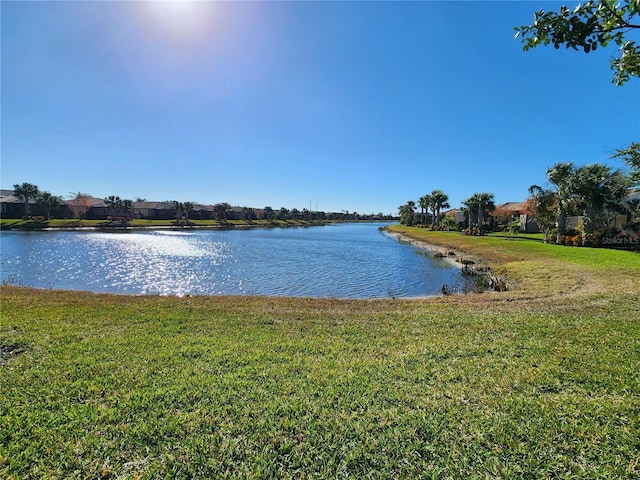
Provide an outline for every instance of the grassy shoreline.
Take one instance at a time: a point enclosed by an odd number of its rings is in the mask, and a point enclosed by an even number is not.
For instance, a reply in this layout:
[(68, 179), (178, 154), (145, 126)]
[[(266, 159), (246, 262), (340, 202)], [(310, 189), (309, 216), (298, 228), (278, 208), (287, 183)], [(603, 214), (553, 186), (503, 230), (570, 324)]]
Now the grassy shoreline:
[(138, 297), (0, 287), (0, 477), (5, 478), (360, 478), (639, 478), (640, 469), (640, 380), (636, 372), (640, 359), (640, 255), (627, 252), (551, 246), (534, 241), (471, 237), (401, 228), (403, 234), (481, 258), (513, 279), (516, 289), (507, 292), (422, 299), (350, 300), (253, 297)]

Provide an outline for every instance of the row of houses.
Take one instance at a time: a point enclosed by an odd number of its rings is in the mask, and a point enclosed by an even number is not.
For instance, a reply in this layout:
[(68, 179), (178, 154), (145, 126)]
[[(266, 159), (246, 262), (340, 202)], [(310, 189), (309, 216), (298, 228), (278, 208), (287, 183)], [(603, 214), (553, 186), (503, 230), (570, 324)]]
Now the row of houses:
[[(87, 196), (67, 200), (63, 200), (57, 210), (50, 213), (52, 217), (63, 218), (105, 219), (109, 217), (124, 217), (154, 220), (171, 220), (184, 214), (184, 212), (178, 212), (171, 203), (142, 201), (133, 202), (128, 206), (120, 206), (115, 208), (107, 203), (104, 199)], [(0, 216), (4, 218), (22, 218), (24, 214), (24, 200), (14, 195), (12, 190), (0, 190)], [(227, 220), (240, 219), (261, 219), (262, 209), (249, 209), (241, 207), (232, 207), (224, 210), (224, 216)], [(220, 211), (216, 206), (208, 205), (196, 205), (187, 212), (190, 218), (205, 220), (218, 218)], [(43, 208), (39, 206), (34, 198), (29, 198), (29, 210), (31, 215), (45, 215)]]
[[(50, 213), (54, 217), (65, 218), (106, 219), (111, 216), (127, 217), (131, 218), (155, 220), (172, 220), (184, 213), (176, 211), (172, 204), (165, 202), (156, 202), (142, 201), (132, 202), (126, 210), (122, 207), (115, 209), (103, 199), (89, 196), (85, 196), (67, 200), (63, 200), (58, 210)], [(516, 220), (521, 221), (521, 230), (525, 232), (536, 232), (540, 230), (531, 212), (527, 211), (525, 202), (509, 202), (498, 206), (497, 211), (505, 212), (510, 217), (507, 221)], [(12, 190), (0, 190), (0, 215), (4, 218), (21, 218), (24, 214), (24, 200), (14, 195)], [(224, 212), (224, 216), (227, 220), (256, 219), (264, 219), (264, 209), (237, 207), (227, 208)], [(213, 205), (195, 205), (187, 211), (188, 218), (203, 220), (216, 219), (220, 217), (220, 209)], [(459, 210), (453, 209), (442, 214), (454, 216), (459, 224), (465, 224), (466, 218)], [(46, 214), (38, 206), (34, 198), (29, 198), (31, 215), (42, 215)], [(496, 218), (492, 218), (492, 222), (497, 222)]]
[[(507, 202), (496, 206), (496, 208), (485, 220), (485, 226), (491, 230), (495, 230), (501, 225), (505, 225), (513, 221), (518, 221), (520, 224), (520, 231), (524, 233), (539, 233), (540, 229), (533, 213), (529, 210), (526, 202)], [(468, 217), (459, 209), (453, 209), (443, 212), (442, 216), (451, 216), (455, 218), (456, 222), (461, 229), (467, 227)]]
[[(497, 230), (500, 226), (504, 226), (512, 221), (518, 221), (520, 224), (520, 231), (524, 233), (540, 233), (540, 228), (534, 214), (529, 208), (527, 202), (508, 202), (496, 206), (495, 210), (485, 219), (485, 227), (491, 230)], [(625, 198), (624, 203), (628, 213), (616, 213), (610, 218), (609, 226), (615, 228), (619, 228), (634, 221), (636, 217), (634, 213), (640, 203), (640, 191), (636, 191), (631, 193)], [(454, 216), (458, 225), (462, 228), (467, 227), (468, 218), (458, 209), (453, 209), (443, 213), (443, 215), (447, 215)], [(583, 221), (583, 217), (579, 215), (567, 216), (566, 223), (567, 229), (573, 229), (578, 228), (579, 224)]]
[[(232, 206), (227, 204), (207, 205), (191, 205), (186, 212), (183, 207), (178, 211), (172, 202), (162, 202), (134, 201), (114, 207), (105, 199), (88, 196), (81, 196), (68, 200), (63, 200), (58, 208), (54, 211), (46, 212), (43, 207), (37, 204), (35, 198), (29, 198), (29, 214), (33, 216), (42, 216), (56, 218), (73, 218), (93, 220), (106, 220), (110, 217), (156, 220), (172, 220), (185, 217), (192, 220), (257, 220), (274, 217), (301, 220), (315, 220), (334, 219), (338, 220), (353, 219), (380, 220), (392, 220), (393, 216), (385, 216), (381, 214), (361, 215), (355, 213), (329, 213), (292, 210), (287, 212), (285, 218), (280, 210), (267, 212), (268, 207), (263, 208), (255, 208)], [(0, 218), (23, 218), (25, 210), (23, 199), (14, 195), (12, 190), (0, 190)]]

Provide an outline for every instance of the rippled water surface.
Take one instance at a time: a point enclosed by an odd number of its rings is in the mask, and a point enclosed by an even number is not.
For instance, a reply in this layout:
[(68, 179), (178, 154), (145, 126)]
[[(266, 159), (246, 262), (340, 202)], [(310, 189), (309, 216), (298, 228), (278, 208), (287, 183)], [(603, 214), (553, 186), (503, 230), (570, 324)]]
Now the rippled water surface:
[(1, 232), (0, 237), (0, 263), (3, 282), (40, 288), (68, 289), (131, 294), (191, 295), (260, 295), (364, 298), (435, 295), (439, 293), (443, 284), (462, 285), (463, 279), (458, 269), (414, 246), (401, 242), (378, 229), (379, 224), (342, 224), (303, 228), (238, 230), (134, 231), (119, 233), (87, 232)]

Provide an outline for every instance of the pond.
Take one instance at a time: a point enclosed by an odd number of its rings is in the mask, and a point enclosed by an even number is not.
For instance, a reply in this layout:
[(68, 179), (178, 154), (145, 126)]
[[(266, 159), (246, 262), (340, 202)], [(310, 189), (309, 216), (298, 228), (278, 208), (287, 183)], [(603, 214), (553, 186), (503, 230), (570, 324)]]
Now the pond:
[(279, 228), (239, 230), (168, 230), (109, 232), (88, 231), (0, 232), (0, 270), (3, 283), (41, 288), (132, 294), (187, 295), (255, 295), (342, 298), (377, 298), (426, 296), (440, 294), (443, 284), (462, 286), (465, 280), (458, 268), (418, 247), (401, 241), (379, 229), (380, 223), (350, 223), (302, 228)]

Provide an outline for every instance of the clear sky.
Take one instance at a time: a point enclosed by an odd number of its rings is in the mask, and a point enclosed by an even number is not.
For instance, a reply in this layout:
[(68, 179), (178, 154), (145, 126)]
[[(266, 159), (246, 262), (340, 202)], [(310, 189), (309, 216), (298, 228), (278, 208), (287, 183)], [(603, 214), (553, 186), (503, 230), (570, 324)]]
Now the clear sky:
[(616, 47), (588, 54), (546, 46), (524, 53), (512, 27), (531, 23), (535, 9), (558, 10), (560, 2), (212, 2), (182, 1), (168, 2), (108, 1), (1, 1), (1, 187), (10, 190), (15, 183), (29, 182), (64, 198), (79, 190), (100, 198), (111, 195), (132, 199), (196, 201), (205, 204), (224, 202), (240, 206), (396, 213), (398, 206), (439, 188), (448, 194), (453, 207), (476, 192), (493, 192), (496, 203), (525, 200), (530, 184), (545, 184), (545, 170), (557, 161), (622, 165), (608, 159), (611, 152), (640, 139), (640, 82), (634, 79), (621, 88), (612, 85), (609, 64)]

